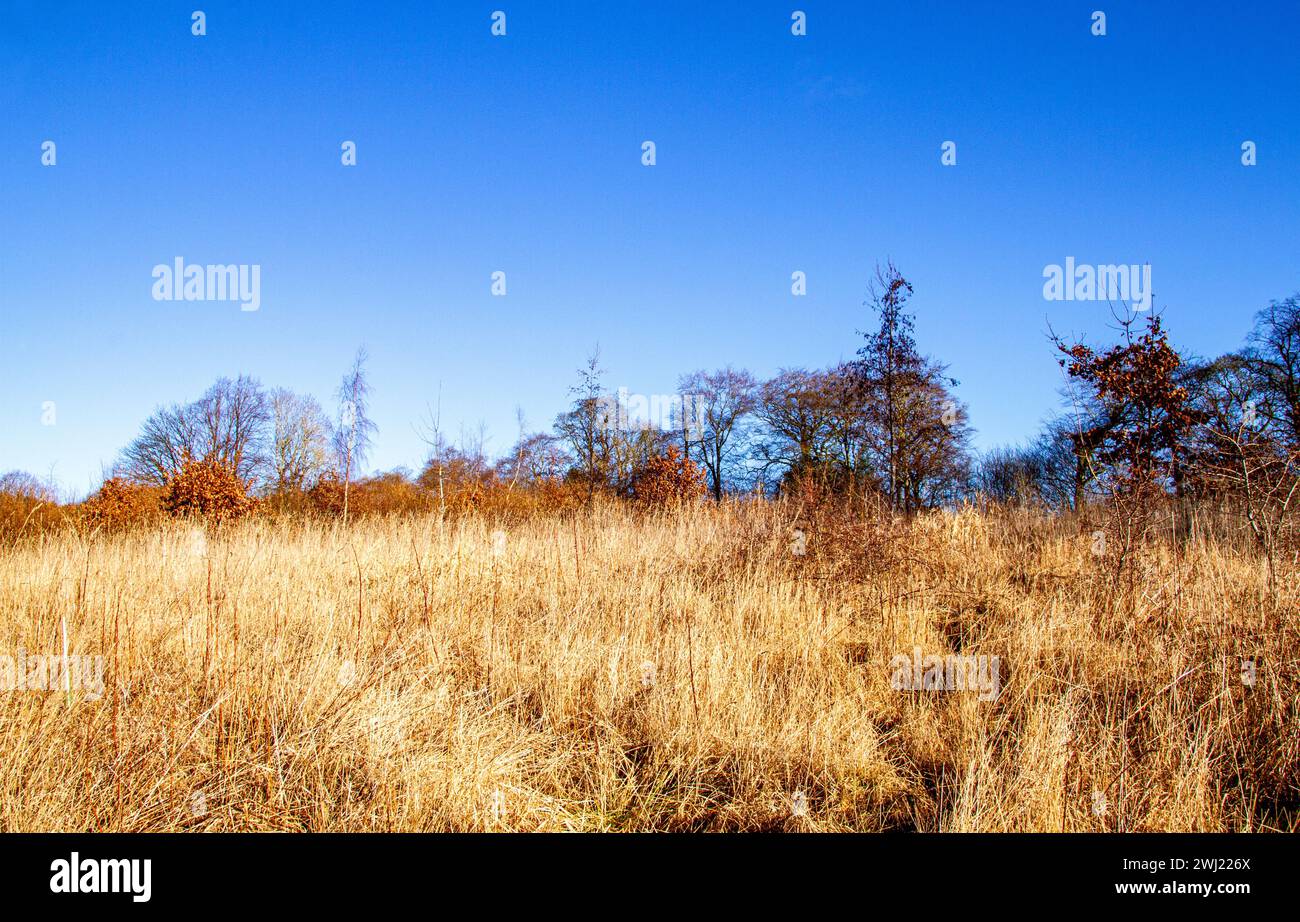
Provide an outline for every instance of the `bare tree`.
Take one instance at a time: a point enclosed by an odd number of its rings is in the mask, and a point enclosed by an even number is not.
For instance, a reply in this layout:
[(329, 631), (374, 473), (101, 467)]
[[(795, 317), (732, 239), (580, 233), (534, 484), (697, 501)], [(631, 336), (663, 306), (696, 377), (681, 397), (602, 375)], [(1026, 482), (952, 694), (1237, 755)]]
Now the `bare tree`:
[(331, 424), (317, 400), (313, 396), (296, 394), (290, 390), (282, 388), (272, 392), (270, 399), (273, 432), (270, 453), (273, 489), (279, 492), (305, 488), (308, 483), (328, 469), (332, 437)]
[(347, 523), (350, 482), (353, 472), (363, 465), (371, 447), (373, 436), (377, 428), (368, 415), (370, 387), (365, 367), (368, 357), (365, 347), (360, 347), (357, 351), (351, 368), (343, 378), (337, 393), (340, 406), (339, 424), (335, 434), (335, 452), (343, 474), (344, 488), (343, 521)]
[(968, 444), (970, 432), (966, 408), (951, 392), (958, 382), (947, 375), (946, 367), (919, 352), (913, 333), (914, 319), (905, 306), (914, 289), (891, 262), (878, 270), (868, 299), (878, 318), (878, 329), (865, 335), (865, 342), (846, 375), (857, 387), (841, 387), (840, 403), (852, 410), (854, 396), (861, 420), (847, 414), (848, 425), (855, 425), (862, 444), (855, 458), (847, 459), (853, 475), (873, 474), (894, 510), (910, 513), (926, 505), (952, 503), (965, 491), (969, 478)]
[(584, 366), (579, 369), (579, 382), (569, 389), (574, 399), (571, 409), (557, 417), (555, 427), (557, 434), (568, 443), (576, 463), (578, 475), (587, 483), (589, 504), (593, 499), (597, 486), (608, 482), (610, 473), (609, 430), (617, 427), (617, 420), (611, 421), (609, 417), (610, 408), (607, 400), (602, 400), (602, 378), (604, 373), (599, 364), (600, 352), (598, 345), (589, 355)]
[(833, 456), (835, 403), (825, 374), (799, 369), (786, 369), (760, 387), (756, 413), (764, 428), (756, 443), (754, 456), (761, 477), (766, 478), (774, 469), (780, 471), (782, 481), (788, 482), (809, 476), (824, 476), (829, 470)]
[(263, 472), (266, 460), (266, 430), (271, 418), (270, 402), (259, 383), (251, 377), (241, 376), (236, 379), (221, 378), (193, 403), (158, 410), (146, 420), (141, 433), (123, 452), (119, 467), (124, 475), (138, 482), (163, 485), (190, 460), (216, 461), (230, 468), (244, 481), (250, 482)]
[(954, 504), (966, 493), (970, 477), (970, 466), (968, 450), (970, 431), (967, 408), (952, 396), (940, 368), (931, 364), (928, 375), (918, 388), (909, 394), (901, 419), (905, 425), (900, 429), (899, 456), (905, 511)]
[(1238, 499), (1244, 516), (1257, 545), (1264, 553), (1268, 568), (1270, 589), (1276, 594), (1278, 552), (1287, 537), (1294, 548), (1293, 521), (1300, 481), (1300, 451), (1285, 448), (1243, 419), (1234, 427), (1212, 430), (1220, 451), (1205, 460), (1201, 473), (1202, 478), (1221, 492)]
[(415, 427), (417, 434), (428, 447), (425, 471), (422, 475), (426, 483), (436, 483), (438, 495), (440, 512), (445, 509), (445, 466), (444, 459), (449, 447), (442, 433), (441, 414), (441, 395), (442, 385), (439, 381), (436, 407), (430, 407), (426, 404), (425, 415)]
[(52, 483), (44, 483), (35, 476), (25, 471), (17, 470), (12, 470), (0, 475), (0, 493), (33, 501), (48, 503), (57, 502), (57, 494)]
[(855, 363), (842, 363), (825, 373), (825, 391), (830, 410), (828, 448), (832, 453), (835, 466), (842, 474), (843, 486), (851, 487), (879, 486), (879, 480), (872, 448), (874, 444), (869, 418), (864, 405), (865, 395), (864, 382)]
[(946, 375), (946, 367), (920, 353), (913, 335), (914, 319), (905, 306), (914, 289), (892, 263), (878, 269), (869, 300), (878, 317), (878, 330), (868, 334), (852, 367), (857, 376), (860, 405), (864, 421), (866, 446), (857, 466), (875, 469), (892, 508), (909, 513), (927, 504), (951, 501), (961, 490), (968, 475), (967, 446), (969, 438), (966, 409), (950, 392), (957, 382)]
[(141, 433), (123, 450), (116, 468), (126, 478), (139, 483), (162, 485), (179, 472), (186, 460), (202, 453), (187, 405), (174, 405), (170, 407), (157, 409), (143, 424)]
[(903, 504), (906, 493), (899, 448), (906, 435), (902, 418), (906, 405), (922, 376), (923, 360), (917, 351), (913, 333), (913, 319), (904, 307), (914, 288), (890, 262), (878, 269), (870, 291), (869, 302), (879, 317), (878, 331), (866, 335), (866, 342), (858, 352), (858, 366), (864, 388), (865, 404), (870, 410), (875, 429), (879, 432), (878, 447), (885, 484), (892, 507), (898, 510)]
[(976, 466), (973, 486), (983, 496), (994, 501), (1023, 505), (1039, 503), (1051, 509), (1064, 510), (1082, 508), (1086, 491), (1096, 472), (1087, 455), (1079, 452), (1079, 434), (1095, 428), (1069, 415), (1050, 417), (1034, 441), (1023, 447), (995, 450), (985, 454)]
[(1202, 499), (1220, 499), (1239, 511), (1267, 561), (1271, 586), (1276, 587), (1276, 559), (1281, 548), (1294, 542), (1295, 493), (1300, 483), (1300, 450), (1289, 442), (1292, 435), (1288, 405), (1272, 369), (1260, 369), (1258, 355), (1249, 350), (1193, 364), (1186, 379), (1196, 424), (1187, 453), (1192, 491)]
[(509, 469), (509, 490), (513, 491), (518, 485), (519, 477), (522, 465), (518, 462), (522, 461), (522, 455), (527, 427), (527, 420), (523, 407), (516, 404), (516, 419), (518, 431), (518, 437), (515, 448), (511, 451), (515, 463), (500, 466), (502, 470)]
[(1249, 337), (1249, 345), (1244, 355), (1257, 379), (1256, 385), (1263, 393), (1255, 409), (1256, 414), (1277, 439), (1292, 448), (1300, 448), (1300, 295), (1294, 295), (1279, 302), (1275, 301), (1257, 314), (1254, 328)]
[(544, 481), (560, 479), (572, 461), (558, 437), (548, 433), (535, 433), (522, 436), (507, 456), (500, 461), (498, 468), (499, 474), (503, 480), (508, 480), (513, 484), (534, 485)]
[(739, 438), (745, 418), (754, 411), (757, 404), (757, 383), (749, 372), (728, 367), (714, 372), (697, 371), (679, 378), (680, 403), (678, 409), (684, 442), (689, 456), (692, 447), (708, 477), (710, 491), (716, 501), (720, 501), (740, 442)]

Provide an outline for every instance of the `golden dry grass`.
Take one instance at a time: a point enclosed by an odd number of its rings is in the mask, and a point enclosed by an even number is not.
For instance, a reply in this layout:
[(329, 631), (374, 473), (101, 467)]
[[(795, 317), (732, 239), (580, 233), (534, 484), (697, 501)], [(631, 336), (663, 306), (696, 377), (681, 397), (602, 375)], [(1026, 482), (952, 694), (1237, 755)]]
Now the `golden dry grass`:
[[(70, 653), (106, 657), (104, 697), (27, 690), (0, 693), (0, 830), (1262, 830), (1294, 826), (1299, 756), (1296, 592), (1288, 581), (1274, 599), (1262, 561), (1221, 544), (1161, 545), (1143, 554), (1137, 591), (1118, 595), (1080, 525), (1027, 514), (930, 513), (910, 524), (887, 524), (761, 502), (642, 517), (620, 508), (502, 527), (479, 518), (375, 518), (341, 529), (336, 522), (256, 519), (207, 533), (180, 523), (90, 539), (66, 533), (0, 551), (0, 654), (60, 653), (65, 622)], [(914, 648), (1000, 656), (1002, 691), (995, 702), (968, 692), (907, 692), (890, 688), (890, 658)], [(791, 553), (791, 527), (806, 532), (807, 554)], [(1255, 685), (1242, 683), (1242, 658), (1258, 663)]]

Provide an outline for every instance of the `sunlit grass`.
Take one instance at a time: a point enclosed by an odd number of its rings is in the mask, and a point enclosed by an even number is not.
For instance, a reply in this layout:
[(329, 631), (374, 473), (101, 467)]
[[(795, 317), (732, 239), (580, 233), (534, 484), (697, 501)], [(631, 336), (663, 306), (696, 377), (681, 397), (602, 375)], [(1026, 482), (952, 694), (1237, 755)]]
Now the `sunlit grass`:
[[(27, 690), (0, 692), (0, 830), (1250, 830), (1291, 827), (1298, 798), (1297, 625), (1294, 590), (1271, 596), (1263, 563), (1247, 552), (1205, 543), (1150, 548), (1135, 592), (1120, 598), (1078, 524), (1028, 515), (929, 514), (910, 524), (871, 522), (849, 513), (810, 515), (781, 504), (756, 502), (645, 517), (617, 507), (507, 526), (484, 518), (372, 518), (341, 528), (333, 521), (255, 519), (209, 533), (179, 523), (94, 539), (66, 533), (6, 549), (0, 557), (0, 654), (60, 654), (65, 624), (71, 654), (105, 657), (103, 697)], [(891, 689), (890, 658), (914, 649), (1000, 657), (1002, 691), (995, 702), (964, 692), (910, 692)], [(1258, 664), (1253, 687), (1242, 682), (1242, 659)], [(791, 552), (794, 527), (806, 533), (806, 553)]]

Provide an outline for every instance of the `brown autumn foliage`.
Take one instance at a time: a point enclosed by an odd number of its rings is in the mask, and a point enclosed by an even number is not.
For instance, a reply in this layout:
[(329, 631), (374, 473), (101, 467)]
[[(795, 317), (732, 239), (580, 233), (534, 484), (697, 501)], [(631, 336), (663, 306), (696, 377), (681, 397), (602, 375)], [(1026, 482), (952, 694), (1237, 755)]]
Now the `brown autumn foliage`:
[(343, 508), (344, 486), (342, 480), (332, 475), (324, 475), (306, 492), (311, 508), (316, 512), (327, 515), (342, 515)]
[(689, 458), (684, 457), (676, 445), (669, 445), (663, 453), (651, 456), (633, 476), (631, 487), (632, 494), (639, 503), (650, 506), (663, 507), (700, 499), (706, 494), (706, 482), (703, 470)]
[[(440, 497), (437, 486), (426, 475), (414, 482), (400, 471), (394, 471), (351, 484), (349, 503), (349, 516), (374, 516), (439, 512), (454, 516), (485, 514), (506, 521), (520, 521), (534, 516), (573, 511), (587, 504), (586, 486), (556, 478), (547, 478), (525, 485), (500, 478), (490, 471), (473, 477), (445, 477)], [(271, 504), (276, 510), (291, 512), (300, 511), (304, 506), (315, 514), (341, 518), (343, 510), (343, 482), (328, 474), (299, 496), (276, 496)]]
[(98, 491), (83, 504), (83, 511), (88, 524), (110, 530), (119, 530), (153, 522), (159, 518), (161, 511), (162, 491), (159, 487), (137, 484), (121, 477), (112, 477), (105, 481)]
[(427, 493), (400, 471), (394, 471), (372, 477), (353, 486), (353, 491), (349, 501), (350, 511), (374, 514), (414, 513), (430, 509), (430, 499)]
[(41, 533), (59, 526), (66, 518), (51, 490), (30, 474), (15, 471), (0, 476), (0, 544), (15, 541), (23, 535)]
[(1178, 489), (1183, 479), (1179, 466), (1183, 439), (1196, 420), (1187, 405), (1188, 391), (1176, 381), (1176, 374), (1183, 361), (1168, 341), (1158, 316), (1151, 316), (1142, 335), (1134, 337), (1125, 323), (1126, 342), (1099, 353), (1082, 344), (1057, 346), (1069, 358), (1061, 360), (1069, 375), (1088, 384), (1113, 422), (1094, 454), (1097, 461), (1120, 472), (1116, 486), (1122, 490), (1138, 490), (1145, 484), (1166, 478)]
[[(348, 511), (350, 516), (378, 514), (413, 513), (430, 509), (430, 499), (420, 488), (401, 473), (395, 471), (353, 483), (348, 490)], [(335, 475), (326, 475), (318, 480), (306, 493), (310, 509), (324, 516), (342, 516), (344, 505), (344, 482)]]
[(256, 502), (248, 496), (247, 486), (229, 465), (214, 459), (186, 461), (178, 473), (169, 479), (162, 498), (162, 509), (173, 516), (194, 516), (217, 522), (238, 519), (253, 510)]
[(568, 512), (579, 508), (586, 500), (586, 486), (573, 481), (556, 478), (545, 478), (537, 483), (535, 491), (524, 492), (524, 496), (533, 496), (538, 512)]
[(1185, 485), (1184, 452), (1189, 433), (1199, 419), (1188, 405), (1188, 392), (1176, 379), (1182, 360), (1169, 343), (1158, 316), (1151, 315), (1141, 336), (1132, 332), (1135, 317), (1123, 322), (1124, 342), (1099, 353), (1081, 343), (1069, 346), (1057, 340), (1057, 347), (1066, 356), (1059, 361), (1071, 378), (1085, 383), (1105, 422), (1086, 436), (1079, 432), (1078, 450), (1087, 452), (1083, 460), (1108, 472), (1105, 520), (1094, 534), (1094, 563), (1126, 582), (1130, 596), (1146, 576), (1141, 565), (1140, 555), (1150, 542), (1156, 514), (1166, 496), (1183, 497)]

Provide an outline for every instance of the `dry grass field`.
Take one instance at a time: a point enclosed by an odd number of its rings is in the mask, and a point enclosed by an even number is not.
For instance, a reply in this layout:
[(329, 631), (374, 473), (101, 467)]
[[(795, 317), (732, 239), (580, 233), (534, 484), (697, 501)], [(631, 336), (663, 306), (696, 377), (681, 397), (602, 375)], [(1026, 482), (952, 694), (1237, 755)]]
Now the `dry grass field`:
[[(352, 523), (257, 517), (208, 532), (177, 521), (116, 535), (53, 534), (0, 550), (0, 653), (10, 658), (10, 686), (27, 655), (70, 656), (103, 656), (103, 694), (89, 687), (13, 690), (0, 698), (0, 830), (397, 830), (968, 831), (1293, 830), (1300, 815), (1300, 746), (1297, 588), (1289, 576), (1271, 591), (1265, 564), (1247, 549), (1201, 540), (1148, 548), (1130, 589), (1116, 583), (1079, 522), (1027, 513), (928, 513), (904, 524), (774, 502), (730, 503), (648, 515), (618, 506), (500, 526), (481, 518), (375, 517)], [(891, 688), (891, 658), (915, 650), (998, 656), (1001, 686), (995, 701), (970, 691), (914, 691)]]

